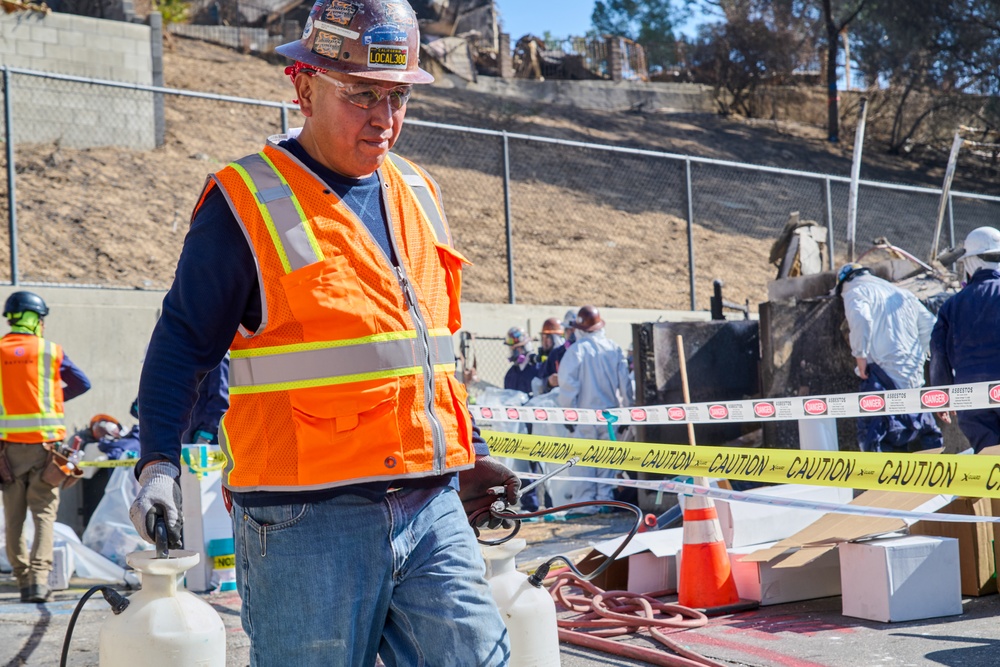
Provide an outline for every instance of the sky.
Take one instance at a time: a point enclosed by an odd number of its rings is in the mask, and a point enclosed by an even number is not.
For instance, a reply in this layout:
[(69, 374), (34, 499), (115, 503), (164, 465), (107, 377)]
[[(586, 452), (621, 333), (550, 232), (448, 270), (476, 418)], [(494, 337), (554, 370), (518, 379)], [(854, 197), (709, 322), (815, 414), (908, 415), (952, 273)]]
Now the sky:
[[(583, 36), (592, 27), (591, 18), (596, 0), (494, 0), (501, 16), (505, 32), (510, 33), (512, 43), (529, 32), (541, 37), (547, 30), (555, 37)], [(693, 33), (694, 27), (698, 22), (697, 17), (679, 27), (684, 33)]]
[(547, 29), (554, 37), (583, 36), (591, 27), (591, 15), (595, 4), (594, 0), (496, 0), (505, 31), (511, 35), (512, 42), (529, 33), (541, 36)]

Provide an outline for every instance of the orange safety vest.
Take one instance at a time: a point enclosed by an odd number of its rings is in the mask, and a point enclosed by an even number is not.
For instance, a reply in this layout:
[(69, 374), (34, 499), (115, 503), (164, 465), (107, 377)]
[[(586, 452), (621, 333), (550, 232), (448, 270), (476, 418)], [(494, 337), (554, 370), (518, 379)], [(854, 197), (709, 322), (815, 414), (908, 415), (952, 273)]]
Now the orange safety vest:
[(11, 333), (0, 338), (0, 436), (0, 440), (22, 443), (41, 443), (64, 440), (65, 436), (63, 387), (60, 371), (63, 359), (63, 352), (61, 346), (31, 334)]
[(231, 345), (229, 409), (220, 426), (220, 443), (228, 458), (223, 474), (226, 487), (239, 491), (292, 491), (318, 489), (363, 482), (434, 476), (470, 467), (474, 460), (466, 390), (455, 378), (455, 358), (451, 335), (462, 325), (459, 313), (461, 268), (468, 261), (452, 248), (435, 183), (422, 170), (393, 154), (377, 172), (383, 204), (391, 221), (390, 241), (400, 266), (395, 267), (355, 213), (293, 155), (271, 142), (261, 152), (243, 158), (210, 177), (198, 206), (213, 186), (221, 187), (254, 252), (261, 289), (261, 323), (254, 333), (241, 329)]

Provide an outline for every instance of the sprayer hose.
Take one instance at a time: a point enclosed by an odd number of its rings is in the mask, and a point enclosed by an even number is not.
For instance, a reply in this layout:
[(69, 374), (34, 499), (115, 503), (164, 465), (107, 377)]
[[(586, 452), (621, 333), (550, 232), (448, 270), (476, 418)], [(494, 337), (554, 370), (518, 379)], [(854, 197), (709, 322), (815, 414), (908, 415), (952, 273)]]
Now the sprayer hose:
[[(688, 649), (669, 637), (665, 630), (691, 629), (705, 626), (709, 619), (701, 612), (685, 606), (661, 602), (652, 596), (622, 591), (604, 591), (591, 583), (565, 571), (555, 577), (548, 590), (558, 605), (579, 615), (573, 618), (560, 618), (558, 622), (560, 640), (570, 643), (653, 664), (669, 667), (726, 667), (721, 663), (717, 662)], [(676, 654), (672, 655), (659, 650), (614, 641), (607, 638), (626, 635), (645, 628), (651, 636)], [(574, 588), (584, 592), (570, 592)]]

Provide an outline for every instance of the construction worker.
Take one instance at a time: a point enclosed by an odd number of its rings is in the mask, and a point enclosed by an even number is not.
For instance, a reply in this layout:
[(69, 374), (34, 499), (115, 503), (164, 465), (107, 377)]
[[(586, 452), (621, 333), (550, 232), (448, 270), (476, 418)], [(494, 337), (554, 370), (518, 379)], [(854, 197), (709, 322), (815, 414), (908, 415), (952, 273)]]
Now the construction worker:
[[(0, 341), (0, 456), (5, 458), (10, 478), (2, 479), (6, 545), (6, 551), (19, 587), (21, 602), (39, 603), (48, 601), (51, 595), (48, 580), (52, 567), (54, 524), (58, 508), (61, 483), (53, 484), (45, 469), (52, 466), (50, 453), (66, 436), (63, 403), (84, 393), (91, 387), (88, 377), (68, 359), (60, 346), (43, 338), (44, 318), (50, 312), (43, 299), (35, 293), (19, 291), (10, 295), (6, 301), (3, 315), (12, 329)], [(30, 554), (23, 533), (24, 523), (29, 509), (33, 518), (35, 531)]]
[[(452, 334), (460, 328), (460, 273), (466, 260), (453, 248), (436, 183), (420, 167), (388, 152), (399, 136), (412, 86), (434, 79), (417, 65), (420, 43), (416, 15), (403, 0), (321, 0), (312, 7), (301, 39), (276, 48), (295, 63), (288, 68), (305, 122), (302, 130), (269, 139), (262, 152), (244, 157), (211, 176), (196, 207), (162, 314), (154, 329), (140, 379), (139, 396), (142, 455), (136, 467), (141, 488), (129, 515), (147, 541), (162, 516), (173, 547), (181, 543), (179, 476), (181, 441), (201, 378), (230, 354), (230, 405), (218, 432), (227, 460), (222, 482), (232, 501), (237, 581), (252, 667), (373, 665), (378, 654), (386, 665), (506, 665), (510, 651), (506, 631), (487, 584), (483, 559), (468, 517), (496, 502), (495, 487), (507, 503), (517, 502), (518, 477), (491, 457), (469, 416), (465, 389), (456, 379)], [(498, 526), (487, 510), (479, 522)]]
[[(633, 393), (624, 352), (618, 345), (606, 336), (605, 323), (597, 307), (587, 304), (581, 308), (576, 315), (574, 326), (576, 341), (564, 354), (558, 372), (558, 384), (560, 391), (557, 397), (558, 404), (563, 407), (604, 410), (610, 408), (629, 407), (633, 406)], [(574, 438), (610, 440), (611, 436), (606, 425), (576, 425)], [(590, 483), (580, 500), (611, 500), (614, 494), (614, 485)], [(591, 474), (597, 478), (613, 478), (618, 473), (614, 469), (582, 468), (578, 474)]]
[[(1000, 231), (992, 227), (980, 227), (970, 232), (963, 243), (965, 251), (959, 260), (960, 272), (965, 284), (962, 290), (947, 300), (940, 309), (931, 336), (930, 380), (932, 385), (938, 386), (1000, 380), (1000, 253)], [(1000, 408), (958, 411), (958, 424), (977, 453), (985, 447), (1000, 444)], [(946, 411), (938, 414), (946, 423), (951, 423), (951, 415)]]
[(508, 360), (511, 364), (504, 378), (504, 389), (519, 391), (527, 394), (529, 398), (533, 395), (532, 381), (538, 376), (539, 368), (538, 356), (534, 354), (532, 342), (526, 332), (521, 327), (511, 327), (505, 337), (505, 345), (508, 349)]
[[(849, 341), (855, 360), (860, 392), (917, 388), (924, 385), (924, 368), (935, 318), (913, 294), (871, 274), (869, 269), (857, 263), (849, 263), (839, 269), (835, 293), (842, 296), (849, 330)], [(899, 415), (882, 415), (858, 418), (858, 443), (862, 451), (898, 453), (940, 447), (943, 443), (940, 429), (929, 412)]]
[[(562, 324), (558, 318), (553, 317), (544, 320), (540, 334), (541, 338), (538, 359), (538, 372), (536, 377), (532, 382), (533, 395), (539, 395), (549, 391), (556, 385), (548, 383), (548, 378), (557, 372), (557, 364), (565, 352), (565, 345), (564, 330)], [(549, 360), (554, 356), (559, 357), (550, 364)]]
[[(559, 365), (567, 350), (575, 340), (574, 326), (577, 310), (570, 309), (564, 317), (564, 321), (560, 323), (556, 320), (562, 340), (561, 344), (555, 346), (553, 350), (549, 353), (542, 366), (539, 376), (542, 380), (544, 391), (549, 391), (558, 385), (558, 373)], [(556, 318), (551, 318), (543, 324), (543, 332), (549, 323)], [(556, 327), (551, 327), (553, 332)]]

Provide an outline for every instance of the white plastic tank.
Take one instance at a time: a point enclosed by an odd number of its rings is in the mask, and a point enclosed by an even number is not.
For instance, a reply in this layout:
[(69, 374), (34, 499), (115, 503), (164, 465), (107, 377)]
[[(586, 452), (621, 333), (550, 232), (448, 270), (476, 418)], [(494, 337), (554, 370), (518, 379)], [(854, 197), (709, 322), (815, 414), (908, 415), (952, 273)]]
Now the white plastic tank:
[(486, 562), (486, 576), (507, 629), (511, 647), (510, 667), (556, 667), (560, 665), (557, 619), (555, 603), (545, 588), (536, 588), (529, 583), (527, 575), (516, 570), (514, 557), (526, 547), (525, 539), (516, 538), (500, 545), (483, 547), (482, 551)]
[(101, 629), (99, 644), (99, 667), (226, 667), (226, 634), (224, 624), (216, 611), (208, 604), (178, 585), (184, 572), (198, 564), (200, 556), (197, 552), (174, 550), (165, 558), (157, 558), (154, 551), (131, 552), (126, 557), (128, 564), (141, 574), (142, 589), (129, 598), (129, 605), (120, 615), (108, 617)]

